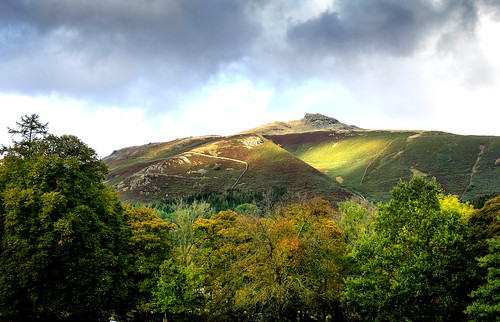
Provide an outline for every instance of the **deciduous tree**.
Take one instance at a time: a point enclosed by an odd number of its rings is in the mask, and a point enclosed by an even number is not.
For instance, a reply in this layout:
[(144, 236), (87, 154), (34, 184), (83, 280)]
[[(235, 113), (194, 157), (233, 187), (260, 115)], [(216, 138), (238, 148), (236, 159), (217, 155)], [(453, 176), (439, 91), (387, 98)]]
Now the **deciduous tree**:
[(359, 270), (347, 280), (343, 295), (343, 304), (350, 319), (357, 320), (398, 320), (461, 320), (468, 300), (467, 296), (475, 273), (474, 259), (468, 247), (469, 235), (464, 216), (472, 208), (461, 205), (455, 197), (444, 197), (434, 181), (430, 182), (420, 177), (415, 177), (409, 182), (400, 182), (391, 193), (393, 198), (387, 205), (381, 205), (375, 219), (375, 232), (373, 236), (365, 240), (355, 248), (355, 261)]
[(370, 237), (373, 233), (373, 224), (376, 207), (366, 202), (362, 204), (353, 199), (351, 200), (339, 203), (339, 208), (340, 216), (339, 225), (345, 235), (346, 243), (350, 251), (360, 239)]
[(158, 311), (158, 308), (155, 294), (157, 291), (157, 282), (160, 277), (160, 267), (164, 261), (173, 259), (173, 248), (170, 236), (171, 231), (176, 228), (176, 226), (159, 218), (154, 211), (148, 208), (138, 208), (134, 209), (126, 206), (124, 215), (130, 232), (128, 256), (128, 271), (130, 272), (132, 284), (128, 286), (130, 295), (127, 300), (132, 305), (134, 309), (143, 314)]
[(98, 319), (106, 312), (120, 308), (127, 294), (126, 253), (127, 247), (127, 230), (122, 214), (123, 208), (116, 194), (110, 191), (103, 183), (107, 168), (98, 158), (95, 152), (74, 136), (62, 136), (46, 135), (46, 125), (39, 123), (36, 114), (30, 117), (24, 117), (13, 134), (21, 134), (21, 141), (14, 141), (14, 145), (6, 151), (0, 163), (0, 317), (27, 318), (50, 317), (54, 319), (67, 317), (78, 318)]
[(249, 215), (237, 215), (232, 212), (223, 212), (209, 219), (202, 219), (195, 223), (196, 240), (201, 252), (200, 262), (205, 268), (210, 299), (208, 306), (210, 313), (221, 318), (242, 318), (251, 316), (260, 317), (267, 320), (295, 319), (308, 316), (323, 320), (334, 314), (342, 283), (343, 258), (346, 250), (343, 234), (333, 220), (333, 213), (326, 201), (315, 200), (281, 208), (271, 216), (263, 218)]
[(481, 286), (470, 294), (474, 301), (469, 307), (468, 305), (466, 312), (473, 321), (498, 321), (500, 314), (500, 237), (498, 237), (489, 240), (489, 253), (480, 259), (481, 265), (487, 269), (487, 276), (486, 283)]

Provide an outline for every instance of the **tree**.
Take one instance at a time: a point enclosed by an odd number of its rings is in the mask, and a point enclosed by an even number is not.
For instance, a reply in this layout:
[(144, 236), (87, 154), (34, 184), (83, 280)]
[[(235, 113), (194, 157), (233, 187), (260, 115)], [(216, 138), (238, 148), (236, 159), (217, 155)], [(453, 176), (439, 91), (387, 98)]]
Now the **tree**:
[(234, 280), (230, 266), (231, 261), (235, 260), (238, 255), (234, 251), (233, 244), (228, 241), (226, 234), (233, 230), (238, 216), (235, 212), (229, 210), (219, 212), (208, 219), (202, 218), (198, 219), (193, 225), (193, 232), (194, 240), (198, 253), (195, 260), (195, 264), (206, 278), (205, 283), (203, 286), (206, 296), (210, 299), (207, 303), (206, 310), (210, 316), (219, 320), (237, 320), (236, 314), (238, 310), (234, 308), (234, 293), (240, 283)]
[(352, 199), (344, 202), (339, 202), (339, 209), (340, 215), (339, 225), (345, 235), (346, 243), (350, 251), (360, 239), (370, 237), (373, 233), (373, 225), (375, 209), (376, 209), (373, 205), (366, 203), (362, 204)]
[(129, 231), (123, 217), (123, 208), (116, 194), (110, 191), (103, 183), (107, 170), (94, 151), (74, 136), (62, 136), (46, 135), (46, 124), (39, 123), (37, 115), (23, 117), (16, 130), (9, 130), (14, 134), (21, 134), (21, 140), (13, 142), (13, 147), (7, 149), (0, 164), (0, 317), (19, 319), (49, 318), (98, 319), (112, 311), (121, 308), (126, 297), (129, 283), (126, 267)]
[(460, 204), (455, 196), (444, 197), (434, 181), (430, 182), (420, 177), (415, 177), (409, 182), (401, 182), (391, 192), (393, 198), (387, 205), (380, 205), (375, 218), (375, 232), (373, 236), (364, 240), (355, 247), (354, 254), (357, 271), (347, 279), (342, 298), (343, 305), (349, 318), (355, 320), (463, 320), (463, 312), (468, 301), (467, 295), (470, 291), (471, 283), (475, 276), (475, 267), (473, 256), (468, 246), (469, 238), (465, 217), (473, 209), (469, 206)]
[(160, 310), (171, 316), (178, 316), (176, 317), (187, 316), (191, 320), (197, 316), (203, 316), (203, 309), (207, 299), (204, 290), (205, 276), (202, 270), (196, 266), (194, 262), (189, 263), (187, 266), (180, 264), (172, 259), (165, 261), (160, 268), (160, 276), (158, 280), (157, 289), (155, 293)]
[[(22, 140), (18, 141), (13, 140), (14, 145), (20, 150), (24, 150), (25, 153), (29, 153), (34, 143), (44, 137), (48, 134), (48, 123), (40, 123), (38, 114), (33, 114), (29, 116), (26, 115), (22, 117), (20, 122), (16, 122), (17, 128), (8, 128), (8, 133), (13, 136), (20, 135)], [(2, 150), (6, 151), (7, 147)]]
[(468, 224), (473, 234), (473, 247), (476, 257), (484, 257), (488, 252), (488, 240), (496, 237), (500, 235), (500, 196), (496, 196), (486, 202), (482, 208), (475, 211), (468, 216)]
[(195, 200), (189, 205), (180, 200), (172, 206), (173, 210), (173, 213), (169, 214), (169, 218), (177, 225), (177, 229), (172, 231), (172, 238), (174, 242), (175, 254), (178, 262), (182, 265), (187, 266), (191, 263), (194, 250), (194, 239), (192, 235), (192, 228), (195, 221), (201, 218), (209, 218), (213, 211), (209, 203), (203, 202), (199, 202)]
[(468, 306), (466, 312), (473, 321), (498, 321), (500, 316), (500, 237), (497, 236), (496, 238), (489, 240), (489, 253), (480, 259), (480, 264), (488, 270), (486, 283), (471, 293), (471, 297), (475, 300), (472, 304)]
[(152, 209), (144, 208), (133, 208), (126, 206), (124, 214), (130, 232), (128, 258), (129, 271), (132, 278), (132, 283), (128, 287), (131, 291), (128, 301), (132, 304), (133, 308), (143, 315), (158, 311), (157, 301), (155, 295), (157, 291), (157, 282), (160, 277), (160, 267), (164, 261), (173, 259), (173, 248), (170, 236), (171, 231), (176, 228), (175, 224), (168, 223), (159, 218)]
[(172, 257), (161, 264), (160, 271), (157, 280), (157, 288), (154, 293), (156, 297), (160, 310), (168, 316), (191, 316), (201, 314), (201, 310), (205, 302), (205, 296), (201, 290), (203, 285), (204, 277), (201, 269), (195, 265), (194, 259), (197, 254), (192, 231), (194, 222), (201, 218), (208, 218), (212, 212), (210, 204), (194, 200), (191, 204), (187, 204), (182, 201), (178, 201), (172, 206), (173, 212), (168, 214), (168, 218), (172, 220), (175, 224), (175, 230), (172, 230), (171, 234), (174, 246), (174, 253)]
[(237, 206), (234, 210), (237, 213), (241, 215), (252, 215), (261, 216), (262, 212), (261, 211), (257, 205), (252, 203), (245, 203)]
[(208, 311), (218, 319), (243, 319), (252, 316), (259, 316), (265, 320), (286, 320), (307, 317), (324, 320), (334, 315), (342, 284), (343, 259), (346, 249), (343, 234), (333, 220), (333, 213), (327, 201), (314, 200), (281, 208), (271, 216), (262, 218), (250, 215), (238, 215), (233, 212), (222, 212), (209, 219), (198, 220), (194, 226), (196, 242), (201, 252), (198, 262), (205, 270), (208, 295), (211, 299), (208, 303)]

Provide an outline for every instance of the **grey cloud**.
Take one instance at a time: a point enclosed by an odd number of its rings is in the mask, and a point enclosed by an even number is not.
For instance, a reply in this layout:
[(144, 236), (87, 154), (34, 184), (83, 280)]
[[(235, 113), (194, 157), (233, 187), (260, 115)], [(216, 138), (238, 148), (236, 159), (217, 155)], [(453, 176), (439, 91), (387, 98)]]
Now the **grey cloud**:
[(352, 58), (352, 55), (366, 55), (379, 54), (395, 56), (408, 56), (414, 53), (431, 36), (435, 36), (441, 33), (445, 36), (473, 33), (478, 20), (478, 1), (470, 0), (442, 0), (438, 2), (427, 0), (404, 1), (394, 0), (338, 0), (338, 10), (324, 13), (318, 17), (302, 23), (291, 26), (286, 37), (295, 50), (311, 52), (315, 52), (320, 55)]
[[(333, 9), (305, 22), (290, 22), (291, 13), (299, 3), (286, 0), (267, 1), (261, 0), (142, 0), (134, 1), (112, 0), (0, 0), (0, 92), (17, 92), (29, 95), (54, 93), (72, 97), (83, 98), (104, 104), (151, 106), (152, 110), (163, 110), (190, 100), (192, 94), (215, 79), (219, 73), (245, 78), (273, 89), (279, 95), (312, 79), (338, 82), (352, 88), (349, 82), (356, 83), (360, 73), (345, 62), (363, 62), (364, 58), (372, 56), (411, 57), (432, 37), (438, 37), (436, 50), (453, 51), (459, 42), (454, 41), (464, 35), (473, 35), (478, 21), (478, 9), (489, 10), (498, 16), (499, 0), (338, 0), (332, 1)], [(376, 62), (382, 66), (385, 60), (381, 59)]]
[(125, 94), (128, 88), (141, 84), (143, 90), (149, 88), (153, 91), (194, 86), (210, 77), (223, 65), (237, 60), (247, 54), (260, 31), (249, 12), (254, 1), (216, 0), (155, 0), (133, 1), (104, 0), (99, 1), (55, 0), (38, 1), (24, 0), (3, 0), (0, 6), (0, 91), (16, 91), (31, 94), (50, 92), (85, 96), (114, 97)]
[(18, 0), (7, 0), (7, 4), (3, 4), (2, 13), (11, 26), (27, 25), (33, 28), (42, 36), (48, 36), (53, 32), (61, 28), (75, 32), (76, 39), (73, 45), (75, 50), (83, 50), (89, 45), (97, 45), (102, 51), (117, 46), (123, 46), (129, 49), (159, 55), (173, 55), (177, 57), (223, 59), (239, 56), (255, 35), (255, 26), (246, 14), (246, 2), (230, 0), (209, 0), (205, 1), (187, 0), (153, 0), (125, 2), (113, 0), (93, 1), (69, 1), (57, 0), (35, 1), (24, 1), (24, 6), (9, 4), (21, 2)]

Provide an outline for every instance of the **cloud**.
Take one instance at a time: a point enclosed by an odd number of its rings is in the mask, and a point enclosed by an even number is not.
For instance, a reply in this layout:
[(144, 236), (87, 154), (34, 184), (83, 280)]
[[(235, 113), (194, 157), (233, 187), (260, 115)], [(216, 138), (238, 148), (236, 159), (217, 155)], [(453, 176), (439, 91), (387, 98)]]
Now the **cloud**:
[(436, 1), (424, 0), (408, 1), (386, 0), (338, 0), (334, 8), (304, 22), (293, 25), (288, 31), (287, 38), (295, 50), (304, 51), (325, 56), (336, 56), (344, 60), (351, 59), (355, 56), (385, 55), (396, 56), (408, 56), (413, 54), (424, 46), (430, 38), (438, 35), (441, 39), (457, 37), (464, 34), (473, 33), (478, 20), (478, 8), (474, 0), (446, 0)]
[(24, 93), (28, 95), (52, 93), (75, 95), (85, 98), (107, 99), (113, 102), (128, 100), (134, 105), (134, 93), (142, 92), (166, 97), (171, 92), (189, 89), (204, 82), (217, 72), (223, 65), (238, 60), (248, 52), (259, 32), (259, 26), (251, 18), (252, 4), (259, 5), (254, 1), (214, 0), (199, 1), (191, 0), (151, 0), (126, 2), (114, 0), (93, 1), (87, 0), (56, 0), (34, 1), (5, 0), (0, 5), (0, 58), (0, 91)]
[(0, 3), (0, 91), (30, 95), (60, 94), (114, 104), (148, 107), (159, 110), (170, 109), (182, 103), (182, 97), (190, 96), (222, 73), (236, 73), (253, 81), (266, 83), (269, 87), (278, 87), (289, 80), (285, 86), (315, 78), (346, 73), (353, 66), (361, 66), (372, 57), (412, 57), (432, 42), (435, 51), (454, 52), (463, 37), (473, 38), (481, 7), (496, 16), (500, 7), (497, 0), (421, 0), (409, 1), (387, 0), (314, 0), (303, 2), (276, 0), (271, 2), (259, 0), (150, 0), (126, 2), (115, 0), (47, 0), (43, 1), (5, 0)]
[[(404, 119), (425, 121), (432, 111), (447, 99), (434, 97), (458, 91), (470, 92), (469, 97), (482, 93), (498, 92), (498, 24), (500, 13), (498, 0), (315, 0), (301, 1), (279, 0), (149, 0), (133, 1), (109, 0), (2, 0), (0, 4), (0, 103), (2, 95), (49, 98), (55, 104), (66, 104), (68, 111), (75, 107), (64, 102), (78, 102), (80, 111), (91, 117), (101, 117), (100, 111), (124, 112), (128, 119), (120, 122), (129, 126), (133, 117), (139, 120), (142, 129), (148, 123), (152, 129), (133, 134), (146, 140), (155, 135), (170, 139), (173, 131), (180, 136), (227, 132), (221, 130), (234, 131), (243, 130), (269, 121), (299, 118), (306, 112), (319, 112), (333, 116), (344, 122), (369, 128), (385, 119), (402, 123)], [(487, 29), (491, 30), (487, 40), (481, 33)], [(245, 116), (245, 109), (256, 111), (250, 116)], [(209, 130), (205, 122), (214, 124), (215, 130)], [(423, 128), (407, 123), (408, 127)], [(203, 128), (205, 132), (193, 132)]]

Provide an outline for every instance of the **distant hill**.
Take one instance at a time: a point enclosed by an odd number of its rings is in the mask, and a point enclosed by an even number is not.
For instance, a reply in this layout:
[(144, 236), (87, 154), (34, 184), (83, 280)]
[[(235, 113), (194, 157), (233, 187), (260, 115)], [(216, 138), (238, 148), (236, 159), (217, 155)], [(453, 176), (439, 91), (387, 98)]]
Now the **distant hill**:
[(212, 136), (180, 139), (169, 142), (151, 144), (118, 150), (103, 160), (111, 170), (107, 181), (115, 187), (123, 200), (129, 202), (152, 202), (166, 198), (184, 197), (203, 192), (220, 192), (232, 189), (255, 191), (265, 191), (273, 187), (286, 187), (290, 192), (308, 196), (319, 195), (335, 203), (355, 195), (374, 201), (386, 201), (390, 199), (390, 191), (400, 179), (407, 180), (416, 174), (435, 178), (447, 193), (455, 194), (464, 200), (471, 200), (476, 197), (500, 190), (500, 137), (480, 136), (465, 136), (433, 131), (385, 131), (363, 130), (355, 126), (344, 124), (335, 119), (319, 114), (306, 114), (303, 119), (287, 122), (275, 122), (228, 137)]
[(265, 138), (255, 135), (238, 135), (229, 137), (212, 137), (184, 139), (162, 144), (150, 144), (145, 146), (128, 148), (116, 151), (110, 156), (104, 159), (111, 169), (108, 182), (113, 185), (124, 201), (131, 203), (147, 203), (162, 200), (189, 196), (206, 192), (222, 192), (233, 189), (264, 192), (274, 187), (283, 187), (292, 193), (298, 193), (304, 196), (321, 196), (333, 202), (349, 199), (352, 195), (329, 177)]

